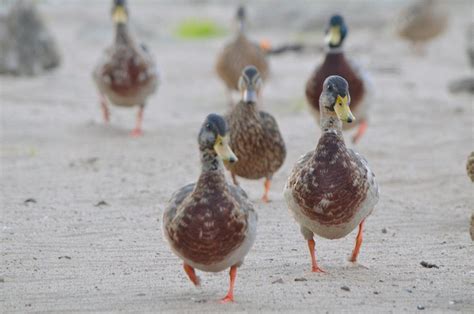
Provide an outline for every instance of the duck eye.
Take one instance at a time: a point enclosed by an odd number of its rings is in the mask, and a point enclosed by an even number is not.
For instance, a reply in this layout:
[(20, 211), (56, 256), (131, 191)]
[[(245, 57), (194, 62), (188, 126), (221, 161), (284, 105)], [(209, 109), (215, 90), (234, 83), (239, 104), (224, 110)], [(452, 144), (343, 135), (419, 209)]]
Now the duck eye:
[(333, 90), (333, 86), (332, 85), (328, 85), (327, 87), (328, 91), (332, 91)]
[(207, 122), (206, 127), (209, 131), (211, 128), (211, 127), (210, 123), (208, 123)]

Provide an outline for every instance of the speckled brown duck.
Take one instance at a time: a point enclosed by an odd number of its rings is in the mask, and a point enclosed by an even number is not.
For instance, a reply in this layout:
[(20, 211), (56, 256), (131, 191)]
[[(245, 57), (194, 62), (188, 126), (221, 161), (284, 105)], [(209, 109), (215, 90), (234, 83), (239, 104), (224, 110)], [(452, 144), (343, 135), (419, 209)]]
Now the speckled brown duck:
[(448, 23), (448, 8), (442, 6), (440, 2), (433, 0), (418, 0), (400, 12), (397, 23), (397, 30), (399, 35), (403, 38), (411, 42), (415, 48), (419, 49), (420, 45), (429, 41), (435, 38), (441, 34), (446, 30)]
[(247, 65), (244, 69), (239, 80), (239, 89), (242, 95), (242, 99), (230, 112), (226, 117), (230, 130), (230, 144), (239, 159), (237, 163), (225, 163), (226, 167), (230, 171), (235, 184), (237, 184), (236, 176), (242, 177), (248, 179), (256, 179), (265, 178), (264, 186), (265, 190), (262, 200), (268, 202), (268, 194), (273, 174), (282, 166), (286, 156), (286, 150), (284, 141), (280, 133), (278, 125), (274, 117), (268, 113), (257, 109), (258, 97), (262, 83), (262, 79), (256, 67)]
[(300, 226), (303, 237), (307, 240), (311, 256), (313, 272), (322, 272), (316, 262), (314, 234), (329, 239), (336, 239), (344, 237), (359, 226), (356, 243), (350, 261), (356, 262), (362, 242), (362, 236), (364, 221), (372, 212), (379, 199), (378, 187), (373, 173), (370, 169), (367, 162), (361, 155), (346, 147), (342, 133), (342, 121), (352, 123), (355, 119), (349, 107), (350, 99), (349, 86), (346, 80), (339, 76), (330, 76), (324, 82), (323, 89), (320, 99), (321, 125), (322, 134), (315, 150), (308, 153), (301, 157), (294, 167), (285, 187), (284, 195), (290, 212)]
[(327, 51), (323, 62), (314, 71), (307, 82), (306, 87), (306, 96), (309, 104), (310, 110), (315, 116), (317, 122), (320, 122), (320, 113), (319, 98), (323, 89), (323, 83), (326, 78), (331, 75), (337, 75), (341, 76), (347, 80), (349, 84), (352, 97), (351, 102), (352, 109), (354, 113), (358, 118), (357, 122), (353, 123), (349, 123), (343, 122), (343, 129), (349, 129), (358, 126), (358, 130), (352, 139), (354, 143), (358, 142), (367, 129), (369, 108), (372, 101), (373, 89), (371, 80), (366, 72), (355, 62), (347, 58), (342, 46), (347, 35), (348, 29), (342, 16), (338, 15), (333, 15), (330, 19), (326, 32)]
[(259, 71), (264, 81), (268, 77), (269, 71), (269, 65), (265, 53), (259, 45), (249, 40), (246, 34), (246, 16), (244, 7), (239, 7), (237, 13), (237, 18), (239, 26), (236, 36), (232, 41), (225, 46), (218, 56), (216, 64), (216, 70), (218, 75), (222, 80), (226, 86), (228, 94), (229, 102), (232, 106), (234, 104), (232, 100), (232, 91), (238, 91), (238, 82), (243, 69), (248, 65), (254, 65)]
[(115, 24), (115, 40), (111, 46), (107, 49), (101, 60), (94, 70), (93, 77), (98, 88), (101, 98), (101, 106), (105, 122), (109, 122), (109, 113), (108, 102), (118, 106), (128, 107), (139, 106), (139, 110), (135, 129), (132, 132), (132, 136), (140, 136), (142, 133), (142, 125), (143, 113), (145, 105), (149, 96), (155, 92), (158, 82), (158, 74), (154, 62), (153, 57), (144, 45), (137, 44), (131, 35), (128, 28), (128, 11), (125, 0), (113, 0), (112, 18)]
[(210, 272), (219, 272), (230, 267), (230, 287), (227, 295), (223, 298), (222, 302), (233, 301), (233, 292), (237, 269), (243, 262), (254, 242), (256, 235), (257, 215), (245, 192), (239, 187), (226, 182), (222, 160), (235, 163), (237, 159), (229, 146), (228, 131), (227, 125), (223, 117), (211, 113), (206, 119), (201, 129), (198, 137), (201, 159), (201, 173), (197, 182), (185, 186), (174, 193), (163, 215), (163, 232), (173, 252), (184, 261), (184, 269), (190, 279), (197, 287), (201, 283), (195, 273), (195, 269)]

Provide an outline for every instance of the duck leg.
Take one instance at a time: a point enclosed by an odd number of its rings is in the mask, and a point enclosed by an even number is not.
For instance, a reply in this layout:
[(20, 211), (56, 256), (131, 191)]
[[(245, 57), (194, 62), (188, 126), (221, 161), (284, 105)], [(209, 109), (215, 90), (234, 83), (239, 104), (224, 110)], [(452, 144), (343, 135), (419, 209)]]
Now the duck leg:
[(235, 265), (231, 267), (229, 272), (230, 278), (230, 282), (229, 289), (227, 295), (223, 298), (221, 299), (221, 303), (225, 303), (234, 302), (234, 298), (233, 293), (235, 281), (237, 273), (237, 266)]
[(101, 106), (103, 117), (105, 123), (108, 123), (110, 118), (110, 113), (108, 107), (108, 105), (106, 97), (102, 94), (100, 95), (101, 101), (100, 99), (101, 105)]
[(363, 227), (365, 219), (359, 224), (359, 228), (358, 233), (356, 239), (356, 244), (352, 253), (352, 254), (350, 261), (352, 262), (356, 262), (359, 253), (363, 238)]
[(232, 180), (234, 185), (239, 186), (239, 183), (238, 183), (236, 175), (232, 172), (231, 173)]
[(266, 178), (264, 184), (264, 193), (262, 197), (262, 201), (265, 203), (268, 203), (270, 201), (268, 195), (271, 185), (271, 178)]
[(324, 272), (317, 264), (315, 250), (315, 243), (314, 239), (309, 239), (308, 242), (308, 247), (310, 252), (312, 265), (312, 272), (320, 272), (324, 273)]
[(141, 104), (137, 116), (136, 125), (135, 129), (132, 130), (131, 135), (131, 136), (136, 137), (143, 135), (142, 127), (142, 123), (144, 110), (145, 105), (143, 104)]
[(366, 120), (362, 120), (359, 124), (359, 126), (356, 133), (352, 139), (352, 141), (354, 144), (358, 143), (358, 142), (360, 139), (365, 133), (368, 126), (368, 124)]
[(183, 267), (185, 271), (189, 278), (195, 286), (200, 286), (200, 281), (199, 277), (195, 274), (195, 272), (194, 268), (189, 265), (185, 263), (183, 263)]

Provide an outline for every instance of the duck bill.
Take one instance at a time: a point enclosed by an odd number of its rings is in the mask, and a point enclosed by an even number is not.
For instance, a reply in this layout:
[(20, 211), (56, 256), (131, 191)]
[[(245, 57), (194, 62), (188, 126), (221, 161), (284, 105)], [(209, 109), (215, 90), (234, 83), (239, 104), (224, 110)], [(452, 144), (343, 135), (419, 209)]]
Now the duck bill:
[(231, 149), (228, 142), (229, 142), (228, 138), (225, 136), (223, 137), (219, 135), (214, 146), (214, 149), (219, 157), (224, 161), (227, 161), (232, 163), (237, 161), (238, 159), (234, 153)]
[(256, 103), (257, 101), (257, 92), (253, 89), (246, 89), (243, 94), (243, 101), (246, 103)]
[(336, 101), (334, 108), (336, 114), (341, 121), (350, 123), (356, 120), (355, 119), (355, 118), (351, 111), (349, 107), (348, 98), (348, 96), (340, 97), (342, 96), (338, 95)]
[(128, 18), (127, 17), (127, 13), (125, 7), (121, 5), (119, 5), (115, 7), (112, 14), (112, 18), (115, 23), (126, 23)]
[(325, 38), (326, 43), (332, 45), (332, 46), (336, 46), (340, 44), (341, 40), (341, 36), (340, 27), (338, 26), (331, 26)]

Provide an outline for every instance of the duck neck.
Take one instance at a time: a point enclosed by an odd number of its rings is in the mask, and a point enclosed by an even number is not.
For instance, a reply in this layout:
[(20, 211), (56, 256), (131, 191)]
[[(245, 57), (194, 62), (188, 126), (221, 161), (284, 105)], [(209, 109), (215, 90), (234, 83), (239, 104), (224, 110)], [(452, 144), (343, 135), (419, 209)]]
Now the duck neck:
[(214, 149), (210, 148), (201, 148), (201, 164), (202, 166), (201, 173), (197, 182), (196, 187), (197, 190), (202, 189), (207, 189), (212, 186), (213, 187), (220, 186), (218, 187), (226, 189), (226, 184), (222, 161), (218, 157)]
[(128, 27), (129, 26), (125, 23), (118, 23), (116, 24), (115, 43), (118, 44), (123, 44), (127, 45), (131, 43), (131, 38), (129, 34)]
[(326, 46), (325, 50), (326, 52), (326, 59), (329, 58), (344, 58), (344, 50), (342, 45), (335, 47)]
[(243, 116), (248, 118), (252, 118), (257, 117), (258, 112), (257, 107), (257, 103), (253, 102), (247, 103), (242, 100), (241, 100), (237, 106), (236, 105), (236, 110)]
[(321, 125), (321, 129), (323, 133), (329, 133), (327, 132), (335, 133), (341, 136), (342, 138), (342, 122), (337, 116), (335, 112), (331, 110), (329, 105), (320, 100)]

